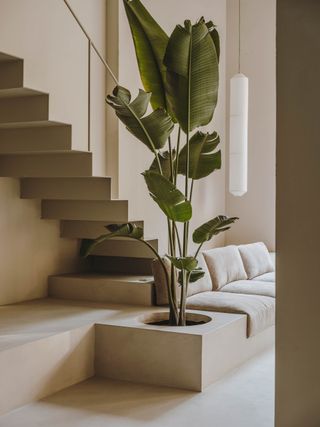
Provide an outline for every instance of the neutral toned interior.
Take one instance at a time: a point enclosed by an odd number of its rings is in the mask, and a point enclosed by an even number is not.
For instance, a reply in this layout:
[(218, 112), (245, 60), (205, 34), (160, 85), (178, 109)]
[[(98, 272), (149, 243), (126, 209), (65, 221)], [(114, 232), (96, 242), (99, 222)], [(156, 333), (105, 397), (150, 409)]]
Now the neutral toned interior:
[[(277, 0), (186, 0), (182, 2), (143, 0), (144, 5), (168, 33), (188, 16), (194, 22), (202, 15), (214, 20), (221, 38), (219, 105), (207, 131), (218, 130), (222, 143), (222, 168), (195, 185), (192, 228), (218, 215), (238, 216), (240, 220), (226, 232), (205, 243), (197, 259), (204, 273), (199, 281), (191, 283), (186, 294), (187, 326), (169, 326), (167, 277), (171, 269), (154, 261), (156, 250), (163, 256), (168, 249), (167, 220), (149, 196), (141, 172), (149, 168), (153, 156), (122, 126), (104, 100), (115, 84), (104, 66), (104, 57), (122, 85), (135, 92), (141, 85), (131, 34), (122, 0), (78, 0), (47, 2), (40, 0), (0, 0), (0, 196), (3, 208), (0, 215), (2, 263), (0, 279), (0, 427), (67, 425), (71, 427), (165, 425), (211, 425), (214, 419), (219, 427), (319, 427), (319, 368), (318, 311), (316, 230), (318, 177), (317, 118), (317, 62), (319, 5), (315, 1)], [(248, 191), (242, 198), (229, 194), (229, 118), (230, 78), (240, 70), (249, 77), (249, 116)], [(127, 237), (107, 240), (94, 248), (87, 259), (81, 256), (87, 244), (106, 232), (106, 225), (130, 223), (141, 228), (148, 246)], [(274, 385), (274, 354), (276, 329), (276, 380)], [(178, 285), (175, 291), (183, 301), (183, 293)], [(276, 154), (277, 158), (277, 198), (276, 193)]]

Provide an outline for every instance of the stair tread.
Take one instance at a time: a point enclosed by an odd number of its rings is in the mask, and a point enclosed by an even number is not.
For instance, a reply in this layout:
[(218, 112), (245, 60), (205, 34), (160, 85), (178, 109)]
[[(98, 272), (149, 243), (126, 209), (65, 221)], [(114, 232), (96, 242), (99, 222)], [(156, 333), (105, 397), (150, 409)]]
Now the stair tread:
[(3, 306), (0, 311), (0, 352), (54, 335), (64, 333), (71, 330), (77, 329), (83, 326), (88, 326), (100, 321), (106, 321), (118, 316), (119, 310), (123, 316), (135, 311), (139, 312), (149, 310), (156, 307), (149, 308), (138, 306), (132, 306), (124, 304), (98, 303), (94, 302), (65, 300), (54, 298), (44, 298), (41, 299)]
[(54, 177), (40, 177), (42, 176), (37, 177), (33, 177), (21, 178), (23, 180), (69, 180), (80, 180), (78, 181), (85, 180), (111, 180), (111, 177), (107, 176), (93, 176), (87, 175), (89, 176), (80, 176)]
[(3, 129), (10, 129), (23, 128), (38, 127), (42, 127), (63, 126), (71, 126), (71, 125), (67, 123), (48, 120), (44, 120), (42, 121), (28, 121), (16, 122), (0, 123), (0, 130)]
[[(80, 327), (93, 324), (98, 321), (105, 320), (119, 312), (119, 307), (115, 308), (113, 304), (88, 302), (84, 301), (68, 301), (52, 298), (45, 298), (1, 307), (0, 314), (0, 352), (8, 349), (57, 334), (76, 329)], [(125, 305), (121, 305), (121, 312), (130, 312), (133, 308)]]
[(3, 62), (20, 61), (22, 61), (22, 58), (16, 57), (3, 52), (0, 52), (0, 63)]
[(19, 97), (32, 96), (44, 95), (48, 95), (48, 93), (25, 87), (16, 87), (18, 88), (14, 88), (0, 89), (0, 99), (5, 98)]
[(91, 152), (78, 150), (54, 150), (50, 151), (47, 150), (43, 151), (39, 151), (21, 152), (23, 151), (8, 153), (0, 153), (0, 156), (26, 156), (24, 155), (33, 156), (41, 156), (46, 155), (48, 156), (60, 154), (70, 155), (83, 154), (90, 154), (91, 156)]
[[(102, 204), (117, 203), (121, 203), (128, 202), (127, 200), (123, 199), (118, 199), (98, 200), (93, 200), (87, 199), (89, 200), (84, 199), (66, 200), (46, 199), (42, 199), (43, 202), (48, 202), (56, 204), (62, 204), (60, 205), (67, 204), (74, 204), (74, 205), (82, 203), (97, 203)], [(134, 222), (131, 219), (130, 222)], [(78, 220), (81, 221), (83, 220)]]
[(153, 276), (147, 275), (136, 275), (112, 274), (90, 273), (67, 273), (69, 274), (55, 275), (50, 277), (68, 279), (68, 278), (72, 279), (87, 280), (103, 281), (122, 282), (131, 283), (135, 285), (144, 284), (153, 284), (154, 280)]

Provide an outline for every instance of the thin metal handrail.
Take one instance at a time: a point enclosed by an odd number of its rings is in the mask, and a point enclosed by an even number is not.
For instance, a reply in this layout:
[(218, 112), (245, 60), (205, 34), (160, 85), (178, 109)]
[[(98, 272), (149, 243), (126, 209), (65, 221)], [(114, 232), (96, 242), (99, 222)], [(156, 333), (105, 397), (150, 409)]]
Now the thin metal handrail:
[(64, 0), (64, 2), (73, 16), (76, 21), (92, 47), (101, 61), (104, 65), (110, 74), (115, 83), (118, 85), (119, 83), (117, 78), (113, 72), (111, 68), (98, 49), (86, 30), (78, 17), (70, 5), (67, 0)]

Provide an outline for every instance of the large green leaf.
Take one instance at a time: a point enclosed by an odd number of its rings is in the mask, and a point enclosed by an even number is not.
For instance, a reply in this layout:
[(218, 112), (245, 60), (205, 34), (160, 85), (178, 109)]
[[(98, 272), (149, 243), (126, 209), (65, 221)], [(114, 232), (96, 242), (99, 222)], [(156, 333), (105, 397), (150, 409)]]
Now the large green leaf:
[(208, 27), (202, 17), (196, 25), (191, 25), (190, 21), (185, 21), (184, 27), (177, 25), (169, 40), (164, 60), (167, 70), (167, 85), (168, 99), (173, 112), (182, 129), (186, 132), (191, 131), (197, 127), (206, 125), (211, 121), (217, 103), (219, 74), (218, 67), (218, 57), (214, 42), (211, 36), (211, 27)]
[[(211, 174), (213, 171), (221, 168), (221, 151), (214, 151), (220, 142), (219, 136), (215, 131), (211, 134), (198, 131), (194, 134), (189, 143), (189, 178), (195, 179), (195, 180), (203, 178)], [(187, 148), (186, 144), (180, 152), (178, 172), (186, 176), (186, 164)]]
[(80, 250), (80, 255), (86, 257), (98, 246), (105, 241), (117, 237), (128, 237), (136, 239), (141, 239), (143, 236), (143, 230), (142, 228), (130, 223), (124, 224), (110, 224), (105, 227), (110, 233), (102, 235), (97, 238), (98, 239), (93, 240), (87, 239), (83, 239)]
[(210, 21), (206, 23), (207, 26), (213, 41), (215, 46), (216, 51), (218, 58), (219, 61), (220, 57), (220, 39), (219, 34), (216, 28), (216, 27), (212, 21)]
[(140, 90), (138, 96), (131, 102), (131, 93), (127, 89), (120, 86), (117, 86), (114, 90), (112, 95), (107, 96), (107, 103), (115, 110), (118, 117), (126, 126), (129, 131), (138, 139), (145, 144), (148, 148), (154, 152), (156, 149), (160, 149), (166, 144), (167, 140), (173, 129), (174, 125), (169, 115), (162, 109), (158, 109), (154, 111), (149, 115), (145, 116), (150, 100), (151, 94)]
[(162, 108), (167, 110), (166, 94), (165, 89), (165, 68), (163, 64), (163, 60), (168, 42), (169, 37), (153, 18), (139, 0), (124, 0), (124, 5), (131, 30), (134, 43), (137, 60), (141, 78), (145, 90), (152, 93), (151, 102), (153, 109)]
[(196, 258), (192, 257), (174, 257), (167, 255), (173, 265), (179, 270), (184, 270), (190, 272), (191, 272), (196, 269), (198, 262)]
[[(205, 271), (203, 271), (201, 267), (198, 267), (196, 268), (190, 272), (189, 279), (189, 283), (193, 283), (201, 279), (205, 275)], [(178, 278), (178, 282), (181, 286), (183, 283), (183, 272), (181, 271), (179, 271)]]
[(158, 173), (157, 172), (148, 170), (143, 173), (144, 178), (151, 196), (168, 218), (177, 222), (185, 222), (190, 220), (192, 216), (192, 207), (190, 202), (186, 200), (184, 195), (177, 189), (175, 185), (166, 178)]
[(212, 237), (221, 233), (229, 229), (230, 229), (230, 225), (240, 218), (234, 217), (218, 216), (213, 219), (202, 225), (194, 231), (193, 236), (193, 242), (196, 243), (201, 244), (207, 241), (211, 240)]
[[(158, 152), (158, 157), (161, 165), (162, 173), (165, 177), (171, 180), (171, 168), (170, 155), (169, 151), (166, 151), (162, 152)], [(151, 165), (149, 170), (156, 171), (158, 171), (158, 163), (156, 159), (155, 158)], [(175, 150), (173, 150), (173, 165), (174, 167), (175, 159)]]

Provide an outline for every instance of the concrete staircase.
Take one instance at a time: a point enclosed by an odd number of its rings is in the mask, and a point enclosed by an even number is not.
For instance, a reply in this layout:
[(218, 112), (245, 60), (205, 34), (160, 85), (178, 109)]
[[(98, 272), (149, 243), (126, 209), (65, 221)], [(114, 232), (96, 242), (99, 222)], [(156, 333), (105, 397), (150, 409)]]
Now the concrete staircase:
[[(106, 319), (117, 319), (119, 315), (143, 312), (154, 309), (154, 289), (150, 266), (153, 253), (140, 242), (124, 239), (119, 239), (106, 242), (95, 250), (89, 261), (88, 272), (53, 276), (48, 279), (48, 299), (22, 303), (0, 308), (0, 373), (3, 386), (0, 392), (0, 415), (26, 404), (45, 397), (95, 375), (95, 324)], [(92, 176), (92, 153), (72, 150), (72, 129), (69, 124), (49, 121), (49, 95), (23, 86), (23, 60), (0, 52), (0, 177), (20, 178), (21, 199), (41, 199), (41, 218), (61, 221), (61, 238), (76, 239), (93, 239), (106, 232), (105, 225), (131, 221), (128, 201), (111, 199), (111, 178)], [(148, 239), (149, 243), (157, 248), (157, 239)], [(143, 228), (143, 221), (132, 221)]]
[[(23, 60), (0, 52), (0, 177), (11, 177), (20, 178), (21, 186), (21, 198), (41, 200), (41, 218), (61, 221), (61, 238), (93, 239), (106, 232), (105, 225), (109, 223), (122, 223), (132, 221), (127, 200), (115, 200), (111, 198), (111, 178), (92, 176), (92, 152), (72, 150), (72, 128), (70, 124), (49, 121), (49, 95), (23, 86)], [(121, 239), (106, 242), (95, 250), (92, 257), (88, 274), (49, 278), (50, 295), (58, 298), (87, 299), (91, 301), (151, 305), (153, 300), (150, 261), (153, 257), (152, 252), (144, 245), (139, 242)], [(157, 239), (148, 239), (149, 243), (157, 249)], [(144, 221), (133, 221), (142, 226)], [(132, 297), (125, 297), (128, 291)], [(118, 279), (114, 277), (121, 274)]]

